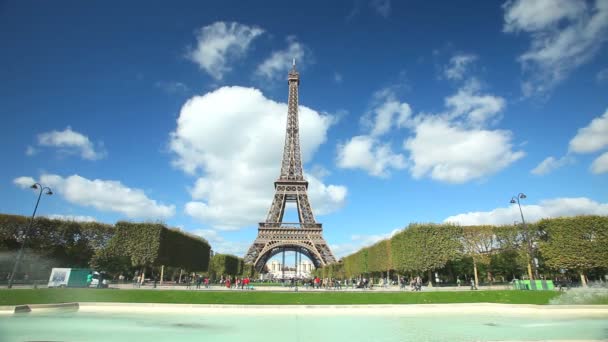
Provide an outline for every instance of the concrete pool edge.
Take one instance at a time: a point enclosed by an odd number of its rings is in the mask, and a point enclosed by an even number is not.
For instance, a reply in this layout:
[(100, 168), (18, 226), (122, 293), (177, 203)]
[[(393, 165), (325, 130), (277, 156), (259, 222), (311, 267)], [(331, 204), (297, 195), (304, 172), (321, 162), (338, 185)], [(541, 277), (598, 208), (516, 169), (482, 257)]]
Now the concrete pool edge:
[[(149, 303), (81, 302), (79, 303), (71, 303), (32, 305), (27, 306), (32, 313), (40, 313), (54, 311), (76, 310), (87, 313), (114, 313), (118, 314), (141, 313), (202, 314), (229, 314), (233, 315), (264, 314), (351, 314), (374, 315), (398, 314), (403, 315), (434, 314), (484, 314), (491, 313), (521, 315), (566, 315), (608, 317), (608, 305), (544, 305), (522, 304), (470, 303), (446, 304), (391, 304), (369, 305), (232, 305), (210, 304), (171, 304)], [(23, 312), (30, 312), (20, 306), (0, 306), (0, 316), (15, 314), (20, 307)]]
[(26, 313), (34, 312), (53, 311), (64, 311), (68, 310), (73, 311), (79, 311), (79, 303), (73, 302), (69, 303), (63, 303), (41, 304), (30, 304), (11, 306), (0, 306), (0, 315)]

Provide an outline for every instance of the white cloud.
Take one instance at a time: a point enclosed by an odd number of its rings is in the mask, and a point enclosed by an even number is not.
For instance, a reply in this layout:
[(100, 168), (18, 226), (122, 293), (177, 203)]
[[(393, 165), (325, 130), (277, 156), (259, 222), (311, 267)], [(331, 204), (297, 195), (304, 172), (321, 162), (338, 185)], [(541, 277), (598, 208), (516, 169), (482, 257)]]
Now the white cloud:
[(298, 65), (304, 65), (310, 59), (310, 55), (307, 51), (306, 47), (300, 42), (296, 41), (295, 37), (292, 36), (287, 38), (288, 45), (286, 49), (273, 52), (270, 56), (259, 65), (256, 70), (256, 75), (272, 80), (286, 79), (288, 71), (291, 69), (294, 58)]
[(480, 94), (480, 84), (474, 79), (470, 79), (457, 93), (445, 99), (446, 112), (436, 114), (420, 114), (412, 119), (414, 136), (406, 139), (403, 146), (409, 152), (410, 172), (414, 178), (420, 178), (426, 176), (439, 181), (450, 183), (462, 183), (491, 175), (505, 168), (526, 154), (522, 151), (513, 151), (512, 132), (505, 130), (491, 130), (484, 127), (491, 123), (496, 123), (501, 118), (497, 115), (505, 108), (505, 100), (501, 97), (485, 94)]
[(515, 1), (507, 1), (503, 7), (505, 10), (505, 21), (504, 32), (510, 32), (525, 31), (530, 32), (542, 30), (550, 26), (556, 25), (560, 21), (564, 19), (575, 20), (581, 16), (587, 10), (584, 1), (574, 0), (537, 0), (529, 1), (517, 0)]
[(389, 144), (380, 144), (377, 139), (364, 135), (362, 136), (356, 136), (350, 139), (347, 143), (338, 145), (337, 166), (341, 168), (354, 169), (358, 168), (367, 171), (370, 175), (374, 176), (387, 177), (390, 173), (390, 169), (402, 169), (406, 167), (404, 156), (400, 154), (394, 154)]
[(308, 195), (315, 214), (320, 215), (328, 214), (339, 210), (344, 204), (347, 194), (347, 189), (345, 186), (337, 185), (325, 185), (321, 180), (310, 174), (305, 174), (309, 182), (309, 186)]
[(526, 71), (531, 73), (531, 77), (523, 83), (522, 88), (526, 96), (545, 93), (565, 78), (576, 68), (592, 59), (597, 53), (608, 35), (608, 0), (596, 0), (594, 6), (588, 6), (584, 0), (547, 0), (531, 1), (517, 0), (506, 2), (503, 7), (505, 11), (504, 32), (528, 32), (531, 37), (531, 47), (518, 58)]
[[(69, 202), (77, 205), (96, 208), (101, 211), (121, 213), (129, 218), (152, 219), (161, 219), (173, 216), (175, 211), (175, 207), (159, 204), (154, 200), (148, 198), (141, 189), (127, 187), (118, 181), (94, 179), (96, 180), (90, 180), (77, 175), (73, 175), (66, 178), (52, 174), (43, 174), (40, 178), (40, 183), (51, 188), (53, 192), (60, 195)], [(14, 180), (14, 183), (22, 187), (31, 185), (33, 180), (31, 177), (19, 177)]]
[[(201, 175), (191, 190), (193, 201), (187, 204), (185, 210), (187, 214), (218, 229), (236, 229), (263, 221), (271, 204), (274, 191), (273, 184), (279, 174), (285, 136), (287, 105), (268, 99), (257, 89), (240, 87), (223, 87), (204, 95), (191, 98), (181, 109), (176, 130), (171, 134), (170, 149), (177, 154), (174, 164), (188, 173)], [(308, 162), (321, 144), (325, 142), (327, 131), (334, 119), (331, 115), (319, 113), (305, 106), (299, 106), (300, 137), (303, 163)], [(310, 184), (309, 193), (312, 207), (316, 214), (327, 213), (342, 206), (345, 200), (346, 188), (342, 186), (324, 184), (313, 176), (307, 175)]]
[(472, 81), (465, 86), (458, 90), (456, 94), (445, 99), (445, 104), (449, 111), (449, 117), (465, 116), (468, 123), (474, 126), (480, 126), (484, 124), (503, 110), (505, 106), (505, 100), (501, 97), (490, 95), (484, 95), (478, 94), (479, 86), (476, 81)]
[(391, 1), (389, 0), (373, 0), (370, 2), (370, 6), (380, 15), (386, 18), (390, 15), (391, 9)]
[[(608, 110), (606, 110), (602, 116), (594, 118), (588, 126), (578, 129), (576, 136), (569, 141), (569, 150), (567, 155), (558, 159), (551, 156), (545, 159), (531, 171), (533, 174), (542, 175), (546, 174), (560, 167), (562, 167), (570, 163), (574, 160), (572, 154), (577, 153), (579, 154), (596, 152), (603, 149), (608, 146)], [(606, 172), (608, 168), (608, 158), (605, 154), (595, 159), (590, 168), (593, 173), (598, 174)]]
[(187, 53), (188, 58), (199, 65), (200, 69), (206, 72), (217, 80), (221, 80), (224, 74), (232, 69), (227, 64), (245, 56), (250, 45), (253, 40), (262, 34), (264, 30), (255, 26), (249, 26), (235, 22), (224, 22), (220, 21), (204, 27), (196, 32), (196, 36), (197, 42), (196, 46)]
[[(438, 114), (419, 114), (413, 117), (410, 105), (398, 101), (390, 89), (385, 89), (374, 94), (374, 101), (378, 103), (373, 110), (362, 117), (362, 124), (369, 128), (371, 134), (356, 136), (337, 147), (337, 166), (343, 168), (360, 168), (375, 176), (387, 176), (389, 168), (402, 169), (408, 166), (413, 177), (418, 178), (429, 175), (433, 179), (450, 183), (461, 183), (487, 176), (497, 172), (524, 156), (524, 152), (512, 150), (512, 135), (510, 131), (502, 130), (489, 130), (484, 128), (488, 121), (495, 122), (499, 119), (498, 114), (505, 108), (505, 100), (501, 97), (479, 93), (480, 85), (475, 79), (471, 79), (455, 94), (445, 99), (446, 110)], [(402, 155), (391, 151), (390, 143), (382, 143), (380, 137), (396, 129), (407, 127), (415, 135), (406, 139), (402, 147), (409, 152), (409, 164)]]
[[(565, 216), (588, 215), (608, 215), (608, 203), (599, 203), (588, 198), (582, 197), (578, 198), (559, 198), (544, 200), (535, 205), (522, 205), (522, 210), (526, 222), (535, 222), (543, 218), (548, 218)], [(519, 207), (515, 204), (508, 207), (497, 208), (493, 210), (484, 212), (472, 212), (451, 216), (445, 219), (444, 222), (451, 222), (462, 225), (482, 225), (486, 224), (493, 225), (511, 225), (516, 221), (521, 221)]]
[(228, 240), (224, 237), (217, 231), (212, 229), (199, 229), (191, 232), (191, 233), (202, 237), (208, 241), (213, 249), (214, 253), (229, 254), (235, 255), (241, 257), (243, 257), (251, 244), (251, 241), (232, 241)]
[(323, 166), (318, 164), (314, 164), (309, 172), (312, 176), (313, 176), (319, 180), (321, 180), (327, 176), (331, 174), (331, 172)]
[(381, 136), (387, 134), (391, 129), (404, 127), (410, 124), (412, 111), (408, 103), (400, 102), (390, 88), (386, 88), (374, 93), (374, 104), (371, 110), (361, 118), (361, 125), (369, 130), (369, 134), (353, 137), (345, 143), (337, 145), (337, 167), (349, 169), (361, 169), (367, 171), (371, 176), (386, 177), (390, 175), (390, 169), (404, 169), (406, 165), (404, 155), (393, 152), (390, 143), (384, 143), (380, 140)]
[(96, 151), (92, 143), (87, 136), (73, 130), (68, 126), (64, 131), (56, 131), (46, 132), (38, 135), (38, 144), (42, 146), (55, 147), (60, 149), (60, 152), (72, 154), (79, 154), (83, 159), (92, 160), (102, 159), (106, 156), (106, 152), (104, 150), (100, 149)]
[(374, 94), (374, 98), (375, 105), (372, 110), (362, 117), (362, 124), (370, 128), (370, 135), (375, 136), (379, 136), (385, 134), (393, 127), (400, 128), (406, 126), (410, 119), (412, 112), (411, 108), (407, 102), (399, 102), (392, 90), (388, 89), (384, 89)]
[(565, 156), (558, 159), (552, 156), (546, 158), (533, 169), (530, 173), (537, 175), (544, 175), (549, 173), (558, 168), (560, 168), (568, 164), (572, 161), (569, 157)]
[(608, 173), (608, 152), (604, 153), (594, 160), (591, 166), (591, 171), (595, 174)]
[(18, 186), (24, 189), (29, 188), (36, 182), (32, 177), (18, 177), (13, 180), (13, 183)]
[(589, 153), (598, 151), (608, 146), (608, 110), (606, 110), (603, 115), (592, 120), (588, 126), (579, 129), (576, 136), (569, 142), (569, 149), (571, 152), (582, 153)]
[(66, 221), (87, 222), (97, 222), (96, 218), (92, 217), (93, 216), (73, 215), (52, 214), (50, 215), (45, 216), (50, 219), (54, 219)]
[(420, 178), (428, 174), (433, 179), (449, 183), (463, 183), (475, 179), (481, 178), (499, 171), (525, 155), (523, 151), (512, 151), (511, 135), (510, 131), (501, 130), (469, 129), (462, 127), (440, 117), (426, 117), (419, 122), (415, 128), (415, 136), (404, 141), (404, 148), (410, 152), (410, 159), (413, 163), (411, 171), (414, 178)]
[(362, 235), (352, 235), (350, 241), (345, 243), (335, 244), (330, 245), (330, 247), (338, 259), (349, 255), (361, 249), (372, 245), (382, 240), (390, 238), (397, 233), (403, 229), (400, 228), (392, 230), (389, 234)]
[(451, 57), (449, 64), (444, 69), (444, 74), (447, 79), (454, 80), (460, 80), (464, 77), (468, 67), (476, 60), (477, 60), (477, 56), (472, 54), (458, 54)]

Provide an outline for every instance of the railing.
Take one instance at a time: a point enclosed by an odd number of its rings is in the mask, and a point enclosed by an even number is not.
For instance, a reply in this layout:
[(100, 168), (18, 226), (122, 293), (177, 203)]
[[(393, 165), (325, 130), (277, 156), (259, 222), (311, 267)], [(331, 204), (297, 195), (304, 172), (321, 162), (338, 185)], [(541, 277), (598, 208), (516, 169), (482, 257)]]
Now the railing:
[(258, 224), (260, 228), (282, 228), (305, 229), (321, 229), (323, 224), (319, 223), (309, 223), (289, 222), (274, 223), (276, 222), (269, 223), (267, 222), (262, 222)]

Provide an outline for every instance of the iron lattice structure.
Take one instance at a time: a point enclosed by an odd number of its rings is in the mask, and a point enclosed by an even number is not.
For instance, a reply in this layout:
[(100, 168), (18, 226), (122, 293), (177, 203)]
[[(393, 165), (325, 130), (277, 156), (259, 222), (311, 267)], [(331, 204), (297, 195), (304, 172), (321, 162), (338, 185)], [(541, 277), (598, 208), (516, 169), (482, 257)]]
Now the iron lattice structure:
[[(298, 102), (299, 74), (296, 70), (295, 63), (288, 75), (289, 94), (288, 99), (288, 111), (285, 142), (279, 178), (274, 182), (275, 194), (266, 218), (265, 222), (259, 222), (258, 235), (245, 256), (245, 262), (253, 264), (256, 270), (261, 272), (269, 259), (273, 256), (284, 251), (294, 251), (304, 254), (314, 263), (315, 267), (321, 267), (337, 261), (322, 235), (322, 224), (316, 222), (307, 194), (308, 184), (303, 175), (300, 146), (298, 114)], [(283, 218), (287, 203), (295, 203), (298, 213), (299, 223), (283, 222)]]

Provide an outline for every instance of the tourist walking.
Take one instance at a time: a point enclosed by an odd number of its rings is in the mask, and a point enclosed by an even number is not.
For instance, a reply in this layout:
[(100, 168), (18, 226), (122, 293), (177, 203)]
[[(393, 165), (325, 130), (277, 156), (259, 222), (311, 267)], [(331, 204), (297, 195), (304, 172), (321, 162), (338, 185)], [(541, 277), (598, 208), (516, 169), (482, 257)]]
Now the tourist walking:
[(415, 285), (415, 290), (417, 291), (421, 291), (422, 283), (422, 279), (419, 275), (418, 277), (417, 275)]

